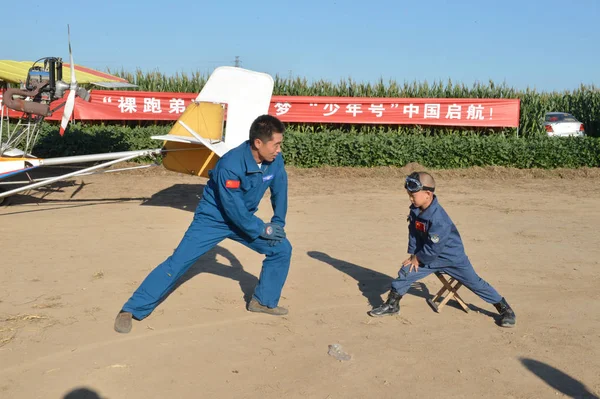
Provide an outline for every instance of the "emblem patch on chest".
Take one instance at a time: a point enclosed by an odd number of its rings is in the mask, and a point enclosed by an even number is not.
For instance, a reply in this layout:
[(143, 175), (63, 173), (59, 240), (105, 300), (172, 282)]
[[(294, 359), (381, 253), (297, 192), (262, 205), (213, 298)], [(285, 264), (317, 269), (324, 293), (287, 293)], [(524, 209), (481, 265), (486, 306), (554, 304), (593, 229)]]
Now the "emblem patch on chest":
[(264, 176), (262, 180), (264, 181), (262, 182), (268, 181), (272, 179), (273, 179), (274, 175), (272, 174), (270, 175)]
[(419, 221), (416, 221), (415, 224), (415, 226), (417, 230), (422, 232), (426, 232), (426, 228), (425, 224)]

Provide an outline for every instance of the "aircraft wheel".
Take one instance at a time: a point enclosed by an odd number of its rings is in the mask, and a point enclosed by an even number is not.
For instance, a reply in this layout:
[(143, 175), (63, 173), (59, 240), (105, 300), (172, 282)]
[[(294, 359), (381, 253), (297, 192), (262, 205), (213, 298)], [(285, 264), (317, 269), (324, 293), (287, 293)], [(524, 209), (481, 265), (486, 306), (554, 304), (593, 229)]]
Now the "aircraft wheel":
[[(3, 197), (1, 198), (0, 199), (0, 207), (4, 207), (9, 205), (9, 198), (11, 197)], [(0, 192), (3, 192), (7, 190), (5, 190), (1, 188), (0, 187)]]

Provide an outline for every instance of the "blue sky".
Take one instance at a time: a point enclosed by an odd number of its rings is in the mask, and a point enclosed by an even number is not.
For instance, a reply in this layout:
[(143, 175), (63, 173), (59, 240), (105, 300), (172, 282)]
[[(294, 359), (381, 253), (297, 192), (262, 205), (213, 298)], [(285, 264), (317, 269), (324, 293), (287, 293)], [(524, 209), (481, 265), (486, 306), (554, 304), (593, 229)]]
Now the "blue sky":
[(155, 1), (64, 1), (52, 3), (36, 1), (27, 2), (6, 2), (2, 5), (3, 29), (0, 35), (0, 59), (33, 60), (46, 56), (60, 56), (68, 63), (67, 22), (70, 26), (75, 63), (98, 69), (157, 70), (168, 74), (197, 71), (208, 73), (219, 65), (233, 65), (236, 56), (240, 57), (242, 67), (276, 75), (306, 77), (309, 81), (323, 79), (336, 82), (345, 77), (358, 81), (395, 80), (401, 82), (447, 80), (469, 84), (490, 79), (521, 89), (528, 87), (544, 91), (575, 89), (581, 84), (600, 84), (600, 0), (547, 1), (527, 0), (482, 1), (466, 0), (397, 1), (311, 0), (296, 3), (285, 1)]

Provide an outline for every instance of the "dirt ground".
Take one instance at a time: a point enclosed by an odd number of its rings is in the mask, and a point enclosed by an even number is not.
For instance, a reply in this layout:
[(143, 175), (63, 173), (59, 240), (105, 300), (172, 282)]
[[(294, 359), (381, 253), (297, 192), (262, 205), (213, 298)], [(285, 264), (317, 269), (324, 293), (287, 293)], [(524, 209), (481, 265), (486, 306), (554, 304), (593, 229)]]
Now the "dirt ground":
[[(438, 315), (425, 302), (442, 286), (434, 275), (416, 284), (401, 302), (401, 315), (376, 320), (365, 313), (382, 301), (406, 254), (408, 201), (400, 179), (411, 168), (291, 170), (287, 234), (294, 248), (292, 264), (281, 302), (291, 312), (284, 318), (246, 312), (244, 298), (251, 294), (260, 271), (262, 256), (234, 242), (225, 241), (198, 261), (168, 298), (146, 320), (135, 322), (131, 333), (124, 336), (113, 331), (114, 316), (149, 271), (166, 258), (177, 245), (190, 222), (205, 180), (167, 172), (160, 168), (83, 177), (11, 199), (12, 205), (0, 209), (0, 242), (2, 271), (0, 281), (0, 398), (322, 398), (526, 398), (597, 397), (600, 393), (600, 248), (597, 241), (600, 222), (600, 172), (596, 170), (536, 172), (499, 169), (478, 169), (436, 172), (439, 199), (458, 226), (475, 269), (503, 295), (517, 312), (517, 328), (506, 330), (495, 325), (495, 309), (463, 287), (459, 292), (472, 309), (466, 314), (453, 301)], [(338, 343), (352, 358), (342, 362), (328, 355), (328, 345)], [(257, 215), (270, 218), (270, 204), (266, 196)]]

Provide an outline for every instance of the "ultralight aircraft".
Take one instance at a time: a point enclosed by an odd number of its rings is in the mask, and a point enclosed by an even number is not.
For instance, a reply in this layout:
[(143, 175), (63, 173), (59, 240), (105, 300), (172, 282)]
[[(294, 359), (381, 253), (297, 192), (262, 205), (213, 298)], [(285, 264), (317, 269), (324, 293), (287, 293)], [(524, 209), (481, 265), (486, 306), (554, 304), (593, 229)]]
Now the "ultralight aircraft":
[[(60, 135), (68, 134), (67, 127), (78, 101), (89, 101), (90, 92), (79, 85), (87, 83), (109, 88), (136, 87), (123, 79), (85, 68), (74, 64), (68, 30), (70, 64), (63, 64), (61, 58), (50, 57), (34, 62), (0, 61), (0, 85), (4, 82), (0, 119), (0, 203), (12, 195), (71, 178), (96, 173), (104, 173), (113, 165), (140, 157), (151, 157), (162, 156), (162, 164), (167, 170), (199, 176), (208, 177), (208, 172), (222, 155), (248, 139), (250, 125), (257, 116), (268, 113), (274, 82), (270, 75), (237, 67), (223, 66), (215, 69), (198, 95), (180, 116), (167, 135), (151, 137), (162, 142), (161, 148), (131, 151), (83, 155), (42, 159), (31, 154), (39, 134), (41, 121), (63, 107)], [(93, 165), (68, 173), (36, 179), (31, 178), (28, 172), (39, 167), (91, 163)], [(2, 189), (2, 185), (16, 185), (20, 186), (9, 190)], [(20, 84), (20, 88), (8, 88), (6, 83)], [(25, 176), (22, 180), (14, 180), (17, 175)], [(63, 78), (63, 73), (67, 69), (69, 78)], [(19, 113), (16, 122), (14, 116), (15, 111)]]

